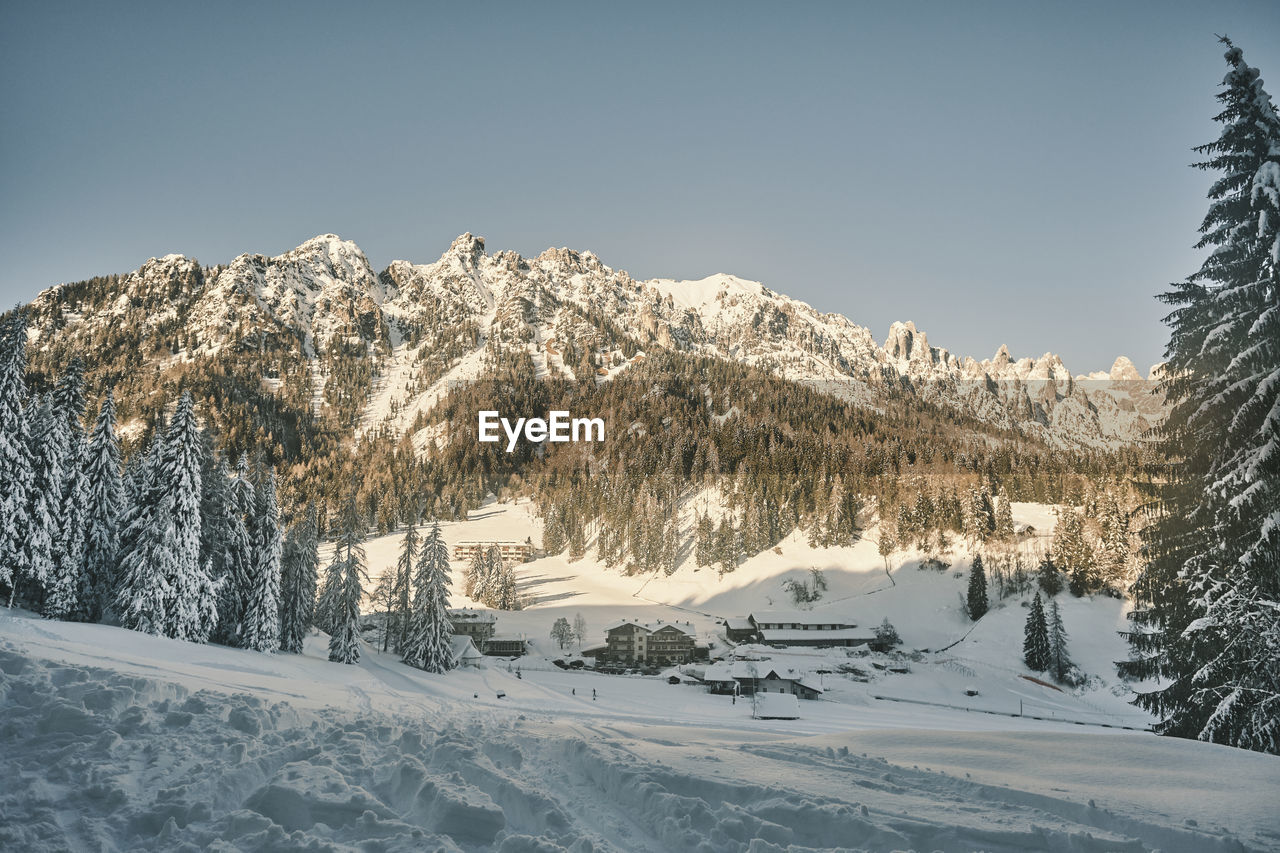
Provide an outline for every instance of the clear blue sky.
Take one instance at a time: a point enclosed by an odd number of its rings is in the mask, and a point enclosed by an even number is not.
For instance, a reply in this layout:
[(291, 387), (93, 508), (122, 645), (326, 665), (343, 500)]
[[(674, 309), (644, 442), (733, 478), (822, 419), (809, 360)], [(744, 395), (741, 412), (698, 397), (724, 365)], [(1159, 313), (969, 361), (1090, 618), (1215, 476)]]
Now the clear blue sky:
[(433, 261), (464, 230), (484, 235), (490, 248), (534, 254), (551, 245), (587, 249), (637, 277), (695, 278), (723, 270), (747, 277), (868, 326), (881, 341), (892, 319), (913, 319), (935, 344), (984, 358), (1005, 342), (1016, 356), (1057, 350), (1075, 372), (1107, 367), (1122, 352), (1144, 368), (1161, 357), (1166, 337), (1155, 293), (1198, 266), (1195, 239), (1209, 177), (1189, 168), (1190, 146), (1214, 139), (1215, 92), (1226, 68), (1212, 34), (1229, 33), (1280, 94), (1280, 2), (682, 3), (85, 3), (4, 1), (0, 13), (0, 301), (12, 305), (57, 282), (134, 269), (149, 257), (180, 251), (211, 265), (248, 251), (275, 254), (330, 230), (358, 242), (378, 269), (394, 258)]

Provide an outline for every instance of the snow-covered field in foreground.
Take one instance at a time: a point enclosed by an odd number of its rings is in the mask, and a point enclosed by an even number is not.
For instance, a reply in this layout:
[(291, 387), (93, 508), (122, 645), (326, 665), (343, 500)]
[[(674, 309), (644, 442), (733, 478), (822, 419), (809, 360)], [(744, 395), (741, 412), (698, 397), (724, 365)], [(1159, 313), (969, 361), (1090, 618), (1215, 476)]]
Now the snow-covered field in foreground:
[(370, 650), (351, 668), (324, 661), (324, 637), (312, 636), (305, 655), (272, 655), (165, 640), (104, 626), (48, 622), (18, 611), (3, 611), (0, 625), (0, 849), (216, 849), (589, 851), (892, 849), (939, 850), (1262, 850), (1280, 847), (1280, 759), (1144, 734), (893, 703), (805, 702), (801, 721), (751, 721), (748, 704), (660, 680), (525, 669), (518, 678), (501, 666), (437, 676), (418, 672)]
[[(1025, 596), (997, 600), (982, 621), (971, 623), (960, 609), (971, 555), (960, 549), (945, 572), (920, 569), (918, 553), (895, 554), (886, 573), (872, 532), (852, 548), (812, 549), (796, 534), (720, 579), (685, 554), (673, 576), (626, 577), (587, 558), (546, 557), (515, 567), (530, 608), (497, 616), (499, 633), (526, 635), (531, 650), (516, 670), (503, 661), (435, 677), (367, 648), (357, 667), (329, 663), (323, 635), (311, 636), (305, 655), (272, 655), (165, 640), (105, 626), (59, 623), (0, 608), (0, 849), (192, 849), (766, 851), (823, 849), (1189, 851), (1280, 849), (1280, 759), (1124, 730), (1149, 726), (1111, 663), (1124, 655), (1122, 601), (1059, 596), (1073, 658), (1091, 677), (1086, 688), (1070, 692), (1030, 680), (1020, 658)], [(788, 605), (783, 579), (808, 580), (810, 567), (823, 569), (830, 587), (814, 610), (867, 627), (889, 617), (910, 654), (896, 659), (848, 650), (760, 650), (782, 665), (824, 671), (822, 700), (800, 702), (800, 720), (754, 721), (749, 703), (656, 679), (561, 671), (550, 660), (569, 655), (548, 638), (554, 619), (584, 616), (589, 645), (603, 641), (605, 626), (619, 618), (690, 621), (702, 640), (726, 650), (719, 619)], [(446, 542), (540, 539), (529, 505), (490, 503), (463, 522), (442, 525)], [(374, 579), (397, 560), (399, 533), (366, 544)], [(1046, 533), (1054, 525), (1051, 508), (1017, 503), (1014, 520)], [(454, 606), (469, 604), (460, 594), (463, 565), (454, 565)], [(857, 679), (836, 674), (842, 664), (859, 668)]]

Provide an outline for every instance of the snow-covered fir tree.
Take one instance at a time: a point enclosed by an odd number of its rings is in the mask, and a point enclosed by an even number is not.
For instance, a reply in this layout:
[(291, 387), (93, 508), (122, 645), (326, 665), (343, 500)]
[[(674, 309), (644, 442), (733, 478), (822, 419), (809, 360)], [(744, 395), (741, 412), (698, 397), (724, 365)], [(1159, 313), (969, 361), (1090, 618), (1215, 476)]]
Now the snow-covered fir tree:
[(74, 357), (56, 383), (52, 399), (53, 415), (63, 421), (62, 433), (64, 437), (62, 472), (57, 517), (58, 529), (53, 538), (52, 576), (43, 612), (52, 618), (82, 620), (86, 619), (84, 569), (85, 524), (87, 511), (87, 448), (82, 420), (85, 408), (83, 366), (78, 356)]
[(699, 567), (709, 567), (715, 563), (715, 546), (716, 540), (714, 523), (708, 514), (700, 513), (695, 526), (695, 564)]
[(245, 621), (255, 574), (255, 545), (251, 532), (256, 506), (257, 495), (246, 457), (241, 454), (235, 477), (227, 477), (224, 463), (217, 466), (217, 494), (209, 503), (209, 513), (219, 528), (219, 540), (213, 543), (212, 564), (222, 570), (218, 607), (219, 613), (217, 635), (220, 643), (239, 646), (244, 644)]
[(276, 477), (273, 469), (259, 484), (256, 495), (254, 518), (255, 540), (253, 544), (250, 583), (246, 593), (245, 619), (242, 634), (244, 647), (257, 651), (277, 651), (280, 647), (280, 582), (282, 542), (276, 493)]
[(1035, 595), (1024, 626), (1024, 635), (1023, 658), (1028, 668), (1037, 672), (1043, 672), (1049, 669), (1051, 652), (1045, 613), (1042, 600), (1038, 591)]
[(966, 598), (966, 608), (970, 619), (976, 621), (986, 614), (989, 606), (988, 600), (986, 576), (981, 554), (976, 554), (972, 562)]
[(1052, 548), (1054, 562), (1060, 571), (1065, 574), (1069, 591), (1076, 596), (1083, 596), (1097, 587), (1093, 553), (1085, 536), (1083, 522), (1079, 513), (1069, 508), (1062, 511), (1054, 530)]
[(1045, 617), (1049, 643), (1049, 665), (1048, 669), (1054, 680), (1060, 683), (1067, 683), (1070, 679), (1073, 665), (1069, 655), (1067, 645), (1069, 638), (1061, 614), (1058, 598), (1050, 598)]
[(996, 510), (994, 534), (995, 538), (1000, 541), (1011, 541), (1014, 536), (1014, 525), (1012, 515), (1011, 502), (1006, 493), (1001, 489), (998, 498), (998, 504)]
[(89, 441), (87, 468), (87, 503), (84, 551), (84, 576), (87, 589), (85, 603), (87, 620), (102, 621), (110, 610), (119, 545), (119, 526), (124, 498), (119, 441), (116, 432), (116, 418), (113, 392), (108, 391), (104, 398)]
[(414, 568), (418, 559), (419, 539), (416, 522), (409, 524), (402, 539), (401, 547), (393, 576), (390, 592), (390, 606), (388, 610), (387, 633), (394, 641), (394, 651), (399, 654), (403, 654), (409, 631), (409, 625), (412, 608)]
[(1061, 592), (1063, 585), (1061, 574), (1050, 555), (1045, 555), (1041, 560), (1037, 569), (1037, 581), (1040, 588), (1047, 596), (1052, 597)]
[(185, 391), (179, 401), (166, 437), (165, 450), (157, 470), (158, 482), (165, 493), (162, 505), (168, 513), (169, 524), (166, 573), (169, 579), (169, 619), (165, 634), (174, 638), (202, 642), (208, 640), (216, 621), (216, 586), (201, 558), (201, 505), (202, 491), (201, 474), (202, 460), (200, 431), (190, 393)]
[(64, 418), (70, 435), (84, 430), (82, 421), (86, 408), (86, 400), (84, 392), (84, 366), (79, 356), (75, 356), (69, 362), (55, 385), (52, 403), (55, 412)]
[(410, 665), (435, 673), (446, 672), (453, 667), (452, 646), (453, 628), (448, 616), (450, 576), (448, 550), (436, 521), (423, 541), (413, 577), (414, 600), (404, 660)]
[(26, 544), (30, 534), (30, 517), (28, 513), (28, 489), (32, 475), (25, 375), (26, 369), (26, 327), (20, 312), (16, 312), (0, 328), (0, 584), (8, 587), (10, 605), (19, 579), (29, 575)]
[(477, 549), (470, 564), (464, 574), (463, 583), (463, 594), (474, 601), (481, 601), (480, 595), (488, 572), (488, 555), (486, 549)]
[(364, 546), (365, 524), (356, 507), (352, 497), (343, 513), (335, 549), (335, 560), (340, 563), (339, 577), (332, 601), (331, 628), (328, 660), (348, 664), (358, 663), (360, 655), (360, 637), (359, 628), (360, 608), (364, 595), (364, 586), (368, 581)]
[(71, 437), (72, 446), (65, 463), (63, 491), (59, 516), (60, 529), (57, 537), (53, 562), (53, 571), (44, 605), (44, 614), (50, 618), (86, 621), (90, 616), (93, 587), (87, 579), (85, 568), (85, 538), (89, 496), (87, 471), (88, 449), (84, 435), (77, 425), (76, 431)]
[(67, 453), (69, 438), (66, 422), (53, 409), (51, 396), (47, 394), (39, 399), (31, 426), (29, 451), (32, 462), (32, 476), (27, 489), (28, 498), (26, 512), (30, 525), (26, 542), (27, 596), (32, 604), (40, 605), (53, 574), (55, 549), (61, 530), (60, 515), (64, 475), (64, 463)]
[(1153, 480), (1154, 516), (1144, 530), (1143, 569), (1132, 590), (1139, 603), (1131, 615), (1137, 627), (1129, 636), (1136, 656), (1119, 666), (1126, 676), (1162, 678), (1162, 686), (1139, 696), (1138, 703), (1161, 717), (1160, 732), (1280, 754), (1280, 527), (1275, 510), (1280, 504), (1280, 117), (1257, 69), (1246, 64), (1242, 51), (1224, 37), (1228, 69), (1220, 95), (1220, 138), (1195, 150), (1206, 158), (1196, 166), (1215, 173), (1198, 247), (1210, 250), (1201, 268), (1161, 298), (1175, 309), (1165, 320), (1172, 329), (1165, 370), (1169, 414), (1162, 428), (1162, 451), (1171, 462)]
[(309, 507), (304, 518), (290, 527), (282, 552), (281, 607), (281, 651), (301, 654), (307, 632), (313, 622), (316, 599), (319, 560), (316, 515), (314, 507)]
[(567, 546), (567, 538), (562, 521), (562, 513), (560, 507), (556, 504), (550, 502), (543, 511), (544, 522), (543, 527), (543, 548), (549, 557), (560, 554)]
[(201, 460), (199, 430), (190, 393), (183, 393), (165, 436), (156, 440), (140, 478), (139, 505), (125, 538), (128, 544), (121, 558), (121, 581), (115, 604), (124, 625), (135, 630), (198, 642), (206, 642), (217, 618), (216, 599), (218, 588), (200, 559)]

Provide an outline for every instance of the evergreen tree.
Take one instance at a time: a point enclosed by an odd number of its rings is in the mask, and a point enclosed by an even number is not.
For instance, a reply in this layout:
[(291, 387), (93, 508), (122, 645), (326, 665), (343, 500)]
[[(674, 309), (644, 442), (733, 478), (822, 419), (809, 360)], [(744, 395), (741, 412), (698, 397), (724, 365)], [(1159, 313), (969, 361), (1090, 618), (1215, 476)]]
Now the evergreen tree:
[(1092, 551), (1085, 537), (1082, 519), (1076, 511), (1066, 508), (1060, 515), (1054, 531), (1052, 551), (1055, 564), (1067, 577), (1068, 588), (1073, 595), (1081, 596), (1097, 588)]
[(1130, 554), (1128, 520), (1113, 494), (1107, 493), (1099, 503), (1098, 520), (1101, 536), (1101, 551), (1098, 562), (1098, 569), (1102, 580), (1124, 587), (1128, 586), (1128, 569)]
[(30, 448), (26, 381), (26, 331), (25, 322), (20, 312), (16, 312), (0, 328), (0, 585), (9, 586), (9, 600), (11, 605), (19, 579), (29, 575), (27, 542), (31, 534), (28, 488), (32, 478), (32, 461)]
[(326, 568), (315, 609), (314, 624), (323, 631), (331, 635), (335, 632), (338, 616), (338, 605), (345, 573), (345, 557), (336, 547), (332, 557)]
[(364, 596), (364, 584), (368, 582), (364, 546), (365, 524), (356, 508), (353, 495), (342, 516), (341, 525), (335, 547), (335, 562), (340, 563), (340, 571), (332, 602), (329, 660), (347, 664), (357, 663), (360, 657), (359, 632), (360, 607)]
[(993, 534), (995, 527), (994, 512), (989, 492), (984, 488), (970, 488), (968, 513), (966, 534), (978, 542), (984, 542)]
[(464, 573), (463, 582), (463, 594), (474, 601), (479, 601), (476, 591), (477, 584), (482, 581), (485, 570), (487, 555), (483, 549), (477, 549), (468, 568)]
[(1037, 578), (1040, 589), (1048, 596), (1052, 597), (1061, 592), (1063, 585), (1061, 574), (1058, 570), (1050, 555), (1046, 554), (1040, 562), (1037, 571)]
[(135, 528), (128, 537), (131, 546), (121, 559), (122, 585), (117, 595), (117, 607), (126, 628), (197, 642), (206, 641), (217, 617), (216, 604), (217, 586), (200, 562), (201, 484), (200, 440), (190, 393), (183, 393), (167, 432), (156, 444), (140, 498), (141, 506), (131, 525)]
[(1060, 683), (1068, 683), (1073, 665), (1067, 650), (1068, 635), (1063, 622), (1057, 598), (1050, 598), (1046, 617), (1049, 645), (1049, 670), (1054, 679)]
[(395, 640), (394, 651), (403, 655), (408, 636), (412, 607), (414, 568), (418, 560), (419, 540), (416, 523), (411, 523), (406, 530), (402, 541), (400, 554), (396, 566), (391, 592), (391, 607), (388, 616), (388, 628)]
[(567, 539), (562, 522), (562, 514), (558, 505), (550, 503), (544, 512), (543, 539), (543, 548), (548, 556), (558, 555), (567, 547)]
[(739, 539), (732, 517), (725, 516), (721, 521), (717, 529), (716, 542), (717, 561), (720, 575), (734, 571), (739, 563), (741, 558)]
[(87, 445), (83, 433), (77, 429), (72, 438), (73, 446), (68, 456), (59, 517), (60, 529), (54, 554), (54, 564), (49, 593), (45, 601), (44, 614), (50, 618), (84, 621), (90, 617), (92, 588), (85, 575), (85, 548), (86, 518), (88, 511)]
[(967, 610), (970, 619), (976, 621), (986, 614), (989, 606), (987, 592), (987, 585), (985, 571), (981, 555), (977, 553), (972, 562), (966, 599)]
[(252, 581), (247, 594), (243, 639), (245, 647), (257, 651), (270, 652), (280, 649), (280, 586), (282, 543), (277, 502), (275, 474), (272, 470), (257, 488), (255, 520), (256, 540), (253, 544)]
[(1140, 678), (1161, 677), (1161, 687), (1138, 696), (1139, 704), (1163, 718), (1156, 731), (1280, 754), (1280, 527), (1274, 514), (1280, 500), (1280, 256), (1280, 118), (1257, 70), (1244, 62), (1242, 51), (1225, 38), (1228, 72), (1223, 82), (1220, 138), (1195, 150), (1207, 158), (1196, 166), (1216, 173), (1198, 247), (1211, 250), (1199, 271), (1161, 297), (1175, 308), (1166, 320), (1171, 328), (1163, 388), (1171, 408), (1162, 428), (1160, 449), (1171, 462), (1153, 480), (1154, 516), (1143, 532), (1144, 567), (1132, 590), (1139, 604), (1132, 613), (1134, 658), (1120, 665), (1123, 674)]
[(1051, 652), (1045, 614), (1041, 597), (1038, 591), (1034, 597), (1024, 628), (1024, 661), (1029, 669), (1038, 672), (1043, 672), (1049, 668)]
[(119, 529), (124, 499), (120, 448), (116, 430), (114, 395), (109, 390), (103, 401), (90, 439), (87, 468), (87, 513), (84, 549), (84, 575), (86, 586), (86, 618), (92, 621), (102, 621), (109, 612), (116, 580), (116, 565), (120, 540)]
[(708, 514), (700, 514), (696, 522), (695, 545), (695, 564), (699, 567), (709, 567), (715, 563), (715, 548), (716, 542), (715, 525)]
[(70, 361), (55, 386), (52, 403), (55, 412), (64, 420), (69, 436), (83, 432), (82, 419), (86, 409), (86, 401), (84, 393), (84, 372), (83, 363), (78, 355)]
[(902, 642), (897, 630), (886, 617), (874, 630), (874, 639), (869, 645), (873, 651), (886, 652)]
[(226, 478), (223, 467), (219, 465), (218, 476), (223, 478), (218, 485), (218, 507), (213, 510), (223, 541), (214, 545), (216, 565), (220, 564), (224, 570), (218, 604), (218, 640), (229, 645), (241, 646), (245, 645), (246, 616), (255, 582), (256, 564), (253, 528), (257, 491), (253, 484), (246, 457), (242, 454), (238, 461), (236, 477)]
[(1011, 508), (1011, 502), (1003, 490), (999, 493), (998, 505), (996, 510), (994, 536), (998, 541), (1011, 541), (1014, 536), (1014, 526)]
[(280, 650), (291, 653), (301, 653), (307, 632), (313, 621), (316, 601), (318, 570), (318, 543), (315, 509), (308, 507), (305, 517), (289, 528), (281, 558), (281, 606), (280, 611), (281, 633)]
[(448, 591), (451, 584), (448, 551), (437, 521), (423, 542), (414, 576), (414, 600), (408, 641), (404, 659), (406, 663), (430, 672), (444, 673), (453, 667), (452, 639), (453, 629), (448, 616)]
[(29, 595), (33, 604), (41, 604), (55, 569), (55, 548), (61, 532), (61, 510), (65, 460), (69, 439), (66, 422), (55, 413), (50, 396), (46, 394), (39, 402), (32, 424), (29, 453), (32, 461), (32, 477), (27, 489), (28, 501), (26, 514), (30, 521), (29, 535), (24, 545), (27, 551), (25, 563), (28, 573)]

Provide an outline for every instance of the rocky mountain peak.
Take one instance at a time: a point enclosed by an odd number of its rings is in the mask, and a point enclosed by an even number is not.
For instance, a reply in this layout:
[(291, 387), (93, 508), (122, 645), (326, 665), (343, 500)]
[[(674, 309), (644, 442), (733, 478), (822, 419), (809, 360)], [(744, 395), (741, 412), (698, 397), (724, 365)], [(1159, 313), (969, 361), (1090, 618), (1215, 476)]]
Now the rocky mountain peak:
[(1124, 356), (1119, 356), (1115, 361), (1109, 372), (1109, 378), (1114, 381), (1137, 381), (1142, 379), (1141, 375), (1133, 364), (1130, 359)]
[(918, 360), (929, 356), (929, 346), (926, 334), (918, 330), (912, 320), (904, 322), (894, 322), (891, 326), (883, 348), (888, 356), (892, 359), (900, 361)]
[(456, 257), (472, 266), (476, 265), (485, 254), (485, 241), (483, 237), (476, 236), (468, 231), (454, 239), (445, 255)]

